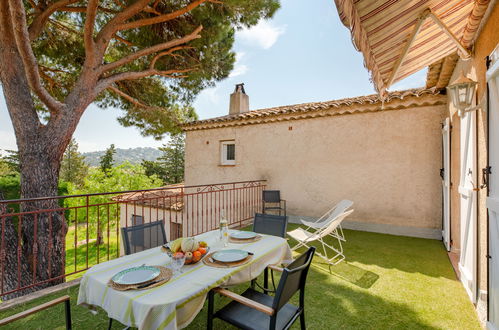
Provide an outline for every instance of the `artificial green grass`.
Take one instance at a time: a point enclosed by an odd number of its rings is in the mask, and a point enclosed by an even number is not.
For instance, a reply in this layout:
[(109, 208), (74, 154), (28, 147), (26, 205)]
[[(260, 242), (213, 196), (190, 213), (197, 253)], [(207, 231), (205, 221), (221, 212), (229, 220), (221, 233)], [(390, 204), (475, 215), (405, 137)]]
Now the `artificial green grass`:
[[(309, 273), (306, 290), (306, 314), (307, 328), (312, 329), (481, 329), (480, 325), (473, 306), (460, 283), (456, 278), (443, 246), (439, 241), (346, 230), (347, 241), (344, 245), (347, 260), (331, 268), (332, 274), (317, 256)], [(94, 316), (87, 308), (76, 306), (78, 287), (74, 287), (16, 308), (0, 313), (0, 318), (8, 316), (64, 294), (69, 294), (72, 298), (73, 329), (101, 329), (107, 327), (108, 320), (105, 312), (101, 310)], [(63, 307), (59, 306), (13, 323), (5, 329), (64, 329)], [(204, 308), (187, 329), (206, 329), (206, 308)], [(230, 329), (231, 327), (219, 320), (215, 320), (214, 329)], [(217, 305), (221, 306), (229, 300), (216, 296)], [(114, 322), (113, 330), (124, 328), (118, 322)], [(245, 289), (244, 285), (232, 289), (238, 293)], [(299, 329), (299, 321), (292, 328)], [(296, 296), (292, 300), (297, 303)]]

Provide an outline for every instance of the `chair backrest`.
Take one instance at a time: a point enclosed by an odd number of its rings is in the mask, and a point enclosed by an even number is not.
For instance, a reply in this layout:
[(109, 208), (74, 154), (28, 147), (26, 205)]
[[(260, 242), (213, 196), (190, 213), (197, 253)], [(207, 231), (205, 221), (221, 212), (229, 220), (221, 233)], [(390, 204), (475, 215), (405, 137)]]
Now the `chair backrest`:
[(145, 250), (162, 245), (166, 244), (167, 240), (163, 220), (158, 221), (121, 228), (122, 236), (126, 256), (127, 255)]
[(262, 195), (262, 200), (267, 203), (278, 203), (281, 201), (280, 192), (279, 190), (263, 190)]
[(301, 255), (285, 268), (284, 269), (276, 291), (272, 306), (275, 311), (279, 311), (299, 289), (301, 291), (300, 302), (301, 307), (303, 307), (304, 291), (307, 276), (315, 251), (315, 247), (310, 247), (305, 253)]
[(354, 204), (353, 201), (347, 200), (342, 200), (335, 206), (331, 213), (331, 218), (337, 217), (339, 215), (344, 212), (348, 209)]
[(324, 237), (334, 231), (348, 215), (349, 215), (355, 210), (351, 210), (347, 211), (339, 215), (333, 220), (324, 228), (319, 230), (317, 234), (320, 238)]
[(348, 200), (342, 200), (325, 213), (325, 214), (315, 221), (318, 222), (326, 222), (331, 220), (335, 218), (339, 215), (344, 212), (354, 204), (352, 201)]
[(257, 233), (266, 234), (285, 238), (287, 230), (288, 217), (286, 216), (256, 213), (254, 218), (253, 225), (253, 231)]

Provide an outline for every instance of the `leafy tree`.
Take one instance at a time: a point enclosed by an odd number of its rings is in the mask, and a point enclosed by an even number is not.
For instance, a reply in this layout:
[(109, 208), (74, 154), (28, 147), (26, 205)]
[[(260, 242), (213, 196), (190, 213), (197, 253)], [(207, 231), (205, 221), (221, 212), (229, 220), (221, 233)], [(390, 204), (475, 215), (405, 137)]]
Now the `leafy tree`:
[(171, 140), (164, 146), (159, 148), (163, 153), (163, 155), (157, 159), (163, 166), (166, 172), (166, 181), (171, 184), (183, 182), (184, 178), (184, 168), (185, 146), (185, 136), (182, 134), (178, 134), (172, 136)]
[(13, 174), (13, 173), (8, 165), (1, 159), (0, 160), (0, 177), (5, 176), (7, 176)]
[(60, 180), (72, 183), (77, 186), (82, 186), (84, 179), (88, 172), (89, 167), (85, 161), (85, 157), (78, 152), (78, 145), (74, 139), (72, 139), (67, 147), (62, 160), (61, 165), (60, 176)]
[[(0, 79), (10, 117), (14, 126), (21, 164), (21, 196), (25, 198), (56, 195), (61, 158), (85, 110), (93, 102), (102, 107), (113, 106), (123, 109), (123, 116), (118, 120), (125, 126), (135, 125), (144, 133), (159, 138), (166, 133), (179, 131), (179, 124), (196, 117), (189, 102), (204, 88), (228, 76), (233, 67), (235, 56), (232, 50), (235, 28), (254, 25), (262, 18), (270, 18), (279, 6), (278, 0), (100, 0), (1, 0), (0, 5)], [(34, 254), (34, 219), (26, 218), (22, 225), (23, 234), (22, 277), (28, 279), (36, 274), (35, 282), (62, 275), (65, 251), (63, 239), (66, 229), (63, 217), (47, 214), (38, 217), (38, 238), (48, 244), (38, 244), (38, 261), (36, 272), (29, 260)], [(57, 207), (40, 201), (25, 204), (24, 212)], [(4, 289), (8, 290), (16, 287), (18, 283), (4, 283)], [(52, 264), (52, 275), (47, 268), (47, 263)], [(5, 272), (15, 272), (14, 266)], [(50, 221), (52, 234), (47, 230)], [(46, 286), (58, 283), (52, 280)]]
[[(0, 177), (0, 193), (4, 198), (9, 200), (12, 199), (17, 199), (19, 198), (20, 188), (20, 179), (18, 175), (16, 176), (9, 176), (11, 175), (7, 176)], [(15, 211), (19, 211), (17, 205), (13, 205), (12, 207)]]
[(106, 174), (107, 174), (114, 164), (114, 155), (116, 152), (115, 145), (113, 144), (112, 143), (108, 149), (107, 148), (105, 154), (101, 157), (100, 162), (100, 167), (102, 172)]
[(17, 151), (13, 150), (3, 150), (8, 154), (0, 157), (0, 165), (4, 170), (6, 175), (7, 174), (15, 174), (20, 173), (20, 167), (19, 154)]
[(158, 161), (154, 161), (142, 160), (141, 165), (144, 169), (147, 176), (155, 176), (159, 178), (164, 182), (168, 182), (167, 171), (165, 167), (159, 162)]
[[(132, 165), (127, 162), (125, 164), (110, 168), (107, 172), (103, 172), (100, 168), (91, 168), (88, 175), (85, 178), (83, 186), (69, 185), (68, 189), (70, 195), (90, 194), (104, 192), (122, 191), (154, 188), (162, 186), (162, 182), (157, 176), (146, 176), (143, 166), (137, 165)], [(110, 225), (114, 228), (119, 225), (119, 219), (116, 219), (116, 211), (114, 207), (110, 208), (105, 205), (88, 207), (88, 221), (90, 225), (90, 233), (93, 237), (97, 237), (96, 245), (103, 243), (103, 231), (107, 230), (107, 218), (113, 219)], [(104, 204), (112, 202), (111, 198), (117, 195), (98, 195), (89, 197), (89, 204), (93, 205), (98, 204)], [(66, 199), (66, 207), (75, 207), (85, 205), (86, 197), (80, 198), (70, 198)], [(68, 218), (73, 219), (77, 218), (78, 222), (86, 223), (87, 219), (87, 212), (78, 212), (76, 215), (74, 211)], [(84, 236), (86, 231), (82, 231)]]

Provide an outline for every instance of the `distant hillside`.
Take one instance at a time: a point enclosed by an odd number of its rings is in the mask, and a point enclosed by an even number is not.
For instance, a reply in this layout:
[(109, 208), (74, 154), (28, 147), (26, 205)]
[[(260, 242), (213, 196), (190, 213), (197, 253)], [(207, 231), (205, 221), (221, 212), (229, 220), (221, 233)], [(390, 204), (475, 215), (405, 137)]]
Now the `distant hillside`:
[[(117, 148), (114, 157), (115, 165), (119, 165), (127, 161), (133, 164), (139, 164), (143, 159), (148, 160), (155, 160), (162, 155), (158, 149), (150, 147), (138, 147), (134, 148), (125, 149)], [(100, 158), (104, 155), (105, 151), (96, 151), (94, 152), (90, 152), (82, 153), (85, 158), (87, 163), (91, 166), (100, 166)]]

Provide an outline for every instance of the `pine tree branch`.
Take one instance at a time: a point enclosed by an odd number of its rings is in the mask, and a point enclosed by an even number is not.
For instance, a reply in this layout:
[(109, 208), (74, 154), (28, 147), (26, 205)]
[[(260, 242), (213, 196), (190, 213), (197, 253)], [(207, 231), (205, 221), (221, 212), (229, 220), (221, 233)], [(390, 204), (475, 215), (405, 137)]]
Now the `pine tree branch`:
[[(117, 88), (113, 86), (109, 86), (106, 88), (110, 90), (113, 92), (136, 106), (147, 110), (154, 110), (158, 109), (162, 110), (165, 109), (157, 106), (150, 106), (143, 103), (137, 99), (124, 92)], [(181, 123), (176, 117), (172, 117), (171, 120), (176, 123), (174, 124), (180, 125)]]
[(146, 70), (140, 71), (134, 71), (119, 73), (112, 75), (101, 80), (97, 85), (96, 90), (100, 92), (110, 86), (114, 83), (125, 80), (134, 80), (152, 76), (161, 76), (169, 78), (176, 78), (185, 77), (184, 75), (180, 76), (175, 74), (191, 72), (196, 68), (163, 70), (163, 71), (151, 68)]
[(132, 42), (121, 37), (116, 34), (112, 36), (114, 37), (112, 38), (114, 38), (119, 41), (129, 46), (133, 46), (133, 43)]
[(191, 49), (194, 47), (184, 46), (179, 46), (177, 47), (171, 48), (170, 50), (163, 52), (159, 53), (153, 57), (150, 64), (150, 68), (154, 68), (157, 61), (158, 60), (162, 57), (167, 56), (171, 56), (176, 57), (181, 55), (175, 54), (173, 54), (173, 52), (184, 49)]
[(118, 30), (119, 25), (126, 21), (126, 20), (139, 13), (146, 7), (151, 0), (137, 0), (131, 5), (127, 7), (122, 11), (116, 15), (101, 29), (96, 38), (96, 57), (102, 58), (112, 37)]
[(32, 7), (36, 10), (39, 10), (39, 6), (33, 1), (35, 0), (28, 0), (28, 1)]
[(149, 18), (137, 20), (132, 22), (121, 24), (119, 25), (118, 30), (123, 30), (137, 28), (150, 25), (166, 22), (174, 19), (179, 17), (192, 10), (199, 6), (205, 2), (210, 2), (210, 0), (195, 0), (188, 4), (188, 5), (170, 13), (161, 15), (156, 17)]
[(139, 58), (170, 48), (187, 43), (190, 41), (202, 37), (198, 34), (203, 30), (201, 25), (192, 32), (184, 37), (173, 40), (140, 50), (136, 52), (124, 57), (121, 59), (111, 63), (101, 66), (101, 74), (127, 64)]
[[(32, 41), (36, 39), (39, 35), (43, 29), (49, 18), (52, 14), (62, 8), (74, 3), (78, 2), (80, 0), (61, 0), (53, 3), (34, 17), (34, 18), (28, 29), (29, 33), (29, 40)], [(38, 10), (41, 7), (37, 6)]]
[(62, 108), (63, 104), (52, 97), (42, 85), (37, 62), (31, 46), (28, 30), (26, 23), (26, 14), (22, 0), (9, 0), (11, 17), (11, 21), (13, 28), (16, 44), (20, 55), (22, 59), (28, 82), (32, 90), (47, 107), (51, 113), (56, 113)]
[[(65, 7), (59, 8), (58, 11), (67, 12), (78, 12), (83, 13), (87, 12), (87, 7), (83, 6), (67, 6)], [(119, 12), (105, 7), (99, 6), (97, 7), (98, 11), (113, 14), (115, 14)]]
[(100, 0), (89, 0), (86, 11), (86, 16), (84, 28), (84, 37), (85, 53), (86, 61), (88, 61), (95, 64), (95, 57), (94, 51), (95, 45), (93, 37), (94, 32), (95, 20), (97, 13), (97, 8)]
[(157, 11), (154, 7), (149, 6), (145, 6), (143, 11), (145, 12), (154, 14), (159, 16), (160, 14), (161, 16), (161, 12)]
[(108, 86), (107, 89), (111, 90), (111, 91), (135, 105), (142, 108), (149, 108), (150, 106), (144, 104), (135, 98), (113, 86)]

